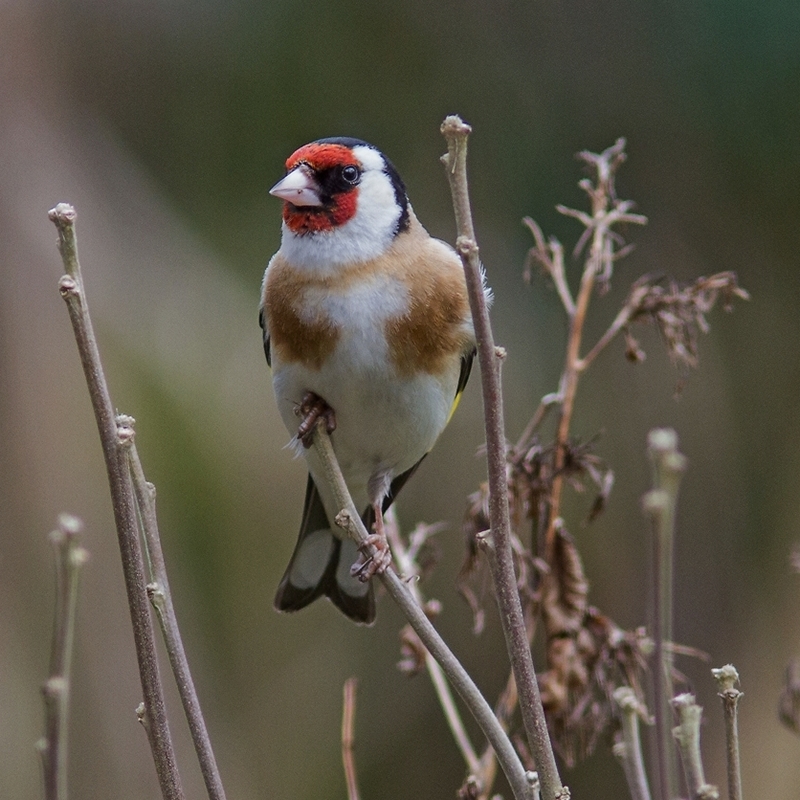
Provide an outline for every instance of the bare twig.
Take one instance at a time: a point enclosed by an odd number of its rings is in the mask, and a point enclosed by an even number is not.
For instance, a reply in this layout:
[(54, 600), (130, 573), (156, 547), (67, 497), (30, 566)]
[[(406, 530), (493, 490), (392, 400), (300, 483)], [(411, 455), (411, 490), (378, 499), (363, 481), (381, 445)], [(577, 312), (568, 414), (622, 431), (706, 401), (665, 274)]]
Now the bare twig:
[(800, 734), (800, 658), (792, 658), (785, 669), (785, 683), (779, 699), (779, 705), (778, 709), (780, 721), (790, 730), (796, 734)]
[(67, 745), (71, 673), (79, 571), (88, 558), (88, 552), (76, 542), (83, 525), (80, 520), (68, 514), (60, 514), (58, 521), (58, 528), (51, 533), (49, 538), (55, 549), (56, 567), (56, 602), (49, 677), (42, 688), (45, 707), (45, 736), (36, 743), (42, 760), (45, 800), (67, 800)]
[(679, 725), (673, 729), (673, 733), (677, 742), (687, 781), (693, 800), (718, 800), (719, 794), (717, 788), (705, 781), (704, 773), (700, 751), (700, 727), (702, 715), (702, 708), (696, 704), (694, 696), (690, 694), (682, 694), (675, 697), (672, 702), (678, 714)]
[(484, 290), (483, 277), (471, 214), (466, 171), (467, 138), (472, 129), (456, 116), (448, 116), (440, 127), (448, 145), (448, 153), (442, 158), (450, 185), (455, 213), (457, 230), (456, 249), (462, 259), (476, 334), (483, 392), (489, 487), (489, 514), (495, 554), (493, 574), (496, 595), (510, 659), (518, 687), (520, 708), (529, 743), (538, 771), (545, 800), (569, 797), (569, 790), (562, 785), (555, 760), (540, 697), (517, 586), (512, 553), (506, 470), (506, 448), (500, 375), (501, 355), (495, 347)]
[[(427, 649), (425, 655), (425, 665), (447, 722), (457, 746), (465, 761), (468, 771), (478, 779), (482, 790), (487, 790), (487, 786), (481, 761), (476, 754), (462, 721), (443, 671)], [(393, 506), (387, 511), (385, 528), (395, 562), (410, 591), (419, 605), (423, 607), (424, 601), (417, 582), (418, 570), (409, 548), (406, 547), (400, 535), (393, 512)]]
[(591, 203), (591, 214), (561, 206), (556, 207), (563, 214), (576, 218), (586, 227), (575, 249), (576, 254), (580, 253), (587, 241), (591, 238), (591, 244), (583, 272), (573, 313), (570, 316), (570, 326), (565, 361), (558, 393), (561, 398), (561, 413), (557, 427), (549, 514), (545, 540), (544, 558), (549, 564), (555, 543), (556, 530), (560, 513), (568, 439), (580, 374), (597, 353), (591, 352), (588, 362), (579, 358), (587, 311), (593, 291), (597, 283), (605, 287), (610, 279), (614, 262), (625, 250), (615, 251), (615, 245), (621, 241), (612, 227), (623, 222), (645, 225), (646, 217), (630, 213), (631, 202), (617, 200), (614, 182), (616, 171), (625, 158), (625, 139), (619, 139), (613, 146), (598, 154), (583, 152), (579, 156), (596, 171), (596, 183), (584, 179), (579, 184), (589, 196)]
[(739, 680), (739, 675), (734, 666), (730, 664), (718, 669), (712, 669), (712, 674), (718, 683), (719, 695), (722, 700), (725, 720), (728, 791), (729, 800), (742, 800), (742, 790), (740, 756), (738, 729), (738, 703), (743, 693), (735, 687)]
[(680, 479), (686, 467), (686, 458), (677, 451), (677, 436), (673, 430), (655, 429), (649, 433), (648, 447), (654, 470), (654, 488), (644, 495), (643, 508), (651, 523), (653, 535), (653, 611), (656, 668), (654, 678), (658, 776), (661, 800), (670, 800), (677, 795), (677, 778), (672, 740), (670, 733), (672, 713), (670, 703), (673, 693), (672, 675), (673, 653), (670, 644), (672, 640), (672, 595), (675, 512)]
[(354, 756), (355, 738), (355, 718), (357, 678), (351, 677), (345, 681), (343, 689), (343, 710), (341, 738), (342, 742), (342, 757), (347, 789), (348, 800), (360, 800)]
[(622, 741), (615, 745), (614, 752), (622, 762), (632, 800), (652, 800), (646, 774), (641, 744), (639, 725), (639, 718), (643, 710), (635, 692), (630, 687), (624, 686), (615, 690), (613, 697), (621, 709), (622, 715)]
[[(156, 496), (155, 486), (147, 481), (134, 442), (132, 438), (127, 453), (140, 518), (149, 574), (147, 593), (156, 612), (170, 663), (176, 682), (209, 798), (213, 800), (225, 800), (225, 793), (184, 648), (172, 600), (158, 527), (155, 502)], [(125, 417), (127, 426), (133, 431), (134, 420), (130, 417)]]
[(622, 330), (628, 325), (635, 310), (629, 303), (626, 303), (606, 331), (586, 355), (578, 361), (576, 367), (579, 372), (585, 371), (595, 359), (616, 336)]
[(566, 278), (564, 266), (563, 247), (555, 237), (551, 237), (549, 241), (545, 242), (544, 236), (538, 224), (531, 217), (524, 217), (523, 222), (529, 229), (534, 237), (535, 245), (529, 252), (525, 272), (526, 279), (530, 279), (530, 270), (529, 266), (532, 261), (538, 261), (551, 277), (567, 314), (571, 319), (575, 314), (575, 305)]
[[(527, 800), (530, 796), (530, 783), (516, 752), (486, 701), (460, 662), (450, 650), (413, 596), (405, 582), (390, 568), (379, 576), (388, 593), (398, 605), (425, 646), (440, 665), (451, 684), (462, 698), (494, 749), (503, 770), (517, 800)], [(365, 546), (369, 535), (353, 503), (337, 461), (322, 419), (317, 425), (312, 444), (322, 465), (322, 478), (330, 488), (341, 511), (334, 521), (357, 542), (368, 550), (375, 548)]]
[(117, 424), (106, 382), (84, 292), (78, 257), (74, 224), (76, 217), (74, 207), (62, 202), (49, 212), (49, 217), (56, 226), (59, 234), (58, 246), (67, 274), (60, 279), (59, 289), (67, 305), (99, 431), (108, 476), (144, 700), (145, 725), (163, 797), (167, 800), (181, 800), (184, 796), (168, 725), (162, 685), (158, 667), (153, 631), (145, 585), (143, 559), (137, 524), (134, 493), (128, 468), (126, 448), (132, 431)]
[(558, 393), (550, 393), (543, 397), (533, 416), (520, 436), (515, 447), (515, 451), (519, 452), (528, 446), (531, 438), (538, 429), (545, 419), (550, 410), (562, 402), (562, 396)]

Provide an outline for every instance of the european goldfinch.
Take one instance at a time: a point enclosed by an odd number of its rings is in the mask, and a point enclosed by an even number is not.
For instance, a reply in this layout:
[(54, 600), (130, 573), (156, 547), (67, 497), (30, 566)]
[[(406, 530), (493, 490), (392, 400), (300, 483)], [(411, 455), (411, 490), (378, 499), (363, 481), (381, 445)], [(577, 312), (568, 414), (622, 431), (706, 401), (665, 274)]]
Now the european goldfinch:
[[(278, 588), (274, 606), (281, 611), (295, 611), (324, 595), (355, 622), (371, 624), (376, 612), (369, 576), (386, 568), (389, 561), (382, 515), (446, 427), (468, 378), (476, 347), (462, 264), (452, 248), (429, 235), (416, 218), (396, 169), (374, 146), (354, 138), (326, 138), (300, 147), (286, 162), (287, 174), (269, 192), (284, 201), (281, 247), (269, 262), (263, 281), (260, 315), (266, 358), (272, 369), (274, 391), (281, 417), (308, 465), (309, 475), (300, 533), (293, 555)], [(380, 550), (376, 564), (359, 556), (357, 546), (332, 523), (339, 510), (326, 484), (317, 478), (322, 473), (314, 450), (307, 447), (315, 421), (323, 416), (338, 460), (354, 501)]]

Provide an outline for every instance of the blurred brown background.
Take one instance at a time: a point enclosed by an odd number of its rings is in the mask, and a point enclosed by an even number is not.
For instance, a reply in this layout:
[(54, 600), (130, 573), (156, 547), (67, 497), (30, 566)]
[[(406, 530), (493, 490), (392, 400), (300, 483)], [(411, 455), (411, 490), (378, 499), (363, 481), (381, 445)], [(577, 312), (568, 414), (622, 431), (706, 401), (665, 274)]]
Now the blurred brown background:
[[(541, 279), (525, 287), (520, 276), (529, 238), (519, 219), (529, 214), (569, 246), (580, 231), (553, 206), (580, 204), (578, 149), (601, 150), (626, 135), (630, 155), (617, 184), (651, 220), (647, 228), (628, 231), (637, 248), (617, 269), (611, 294), (595, 301), (589, 336), (602, 332), (636, 276), (658, 271), (683, 279), (733, 268), (753, 298), (729, 316), (717, 311), (700, 346), (701, 364), (676, 401), (674, 372), (654, 332), (641, 337), (649, 358), (637, 367), (625, 362), (620, 342), (603, 355), (582, 383), (573, 431), (585, 439), (602, 432), (597, 448), (618, 475), (607, 513), (589, 528), (581, 525), (588, 500), (580, 497), (568, 510), (568, 525), (580, 541), (596, 604), (628, 628), (646, 622), (647, 547), (638, 501), (649, 482), (644, 439), (651, 426), (675, 426), (689, 462), (679, 514), (676, 638), (709, 653), (713, 667), (732, 661), (743, 675), (742, 730), (745, 792), (787, 800), (800, 794), (800, 742), (777, 723), (776, 706), (786, 661), (800, 652), (800, 576), (790, 574), (788, 558), (800, 521), (798, 190), (800, 183), (800, 6), (795, 2), (503, 2), (427, 3), (280, 1), (118, 2), (6, 0), (0, 11), (0, 796), (39, 798), (39, 766), (32, 745), (43, 729), (39, 687), (46, 675), (52, 610), (52, 556), (45, 537), (62, 509), (84, 517), (90, 558), (80, 591), (70, 769), (74, 797), (154, 798), (157, 790), (145, 739), (133, 716), (140, 695), (100, 447), (57, 279), (62, 272), (46, 210), (63, 200), (76, 204), (84, 275), (115, 404), (137, 418), (137, 441), (148, 476), (158, 487), (160, 520), (177, 608), (229, 798), (343, 798), (338, 735), (343, 680), (360, 677), (357, 760), (364, 798), (452, 797), (464, 771), (425, 676), (409, 681), (397, 672), (399, 615), (384, 597), (374, 629), (358, 629), (322, 601), (295, 617), (274, 614), (271, 601), (299, 523), (306, 474), (282, 447), (288, 438), (275, 412), (257, 324), (258, 289), (264, 266), (279, 242), (279, 205), (267, 192), (296, 146), (323, 135), (355, 135), (374, 142), (396, 162), (420, 218), (435, 235), (452, 240), (453, 225), (437, 127), (446, 113), (459, 112), (474, 126), (470, 168), (478, 233), (495, 298), (496, 339), (510, 351), (504, 372), (509, 437), (518, 435), (542, 394), (556, 390), (566, 330), (556, 295)], [(492, 699), (505, 678), (506, 661), (496, 624), (473, 641), (468, 613), (452, 587), (461, 559), (460, 523), (467, 496), (484, 474), (474, 452), (482, 440), (479, 389), (475, 379), (457, 416), (400, 501), (401, 522), (448, 520), (441, 565), (427, 591), (445, 603), (440, 626)], [(707, 712), (703, 744), (709, 779), (724, 785), (721, 714), (706, 664), (681, 658)], [(576, 797), (625, 797), (621, 771), (606, 749), (564, 776)], [(178, 707), (172, 717), (190, 797), (203, 796)]]

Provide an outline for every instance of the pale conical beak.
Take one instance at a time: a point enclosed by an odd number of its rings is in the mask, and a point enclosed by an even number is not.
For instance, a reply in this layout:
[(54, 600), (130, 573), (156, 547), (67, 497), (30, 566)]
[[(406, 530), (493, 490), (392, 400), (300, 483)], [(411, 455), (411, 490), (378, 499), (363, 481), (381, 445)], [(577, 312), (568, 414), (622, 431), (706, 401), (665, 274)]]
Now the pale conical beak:
[(287, 201), (296, 206), (319, 206), (323, 204), (319, 194), (320, 189), (309, 168), (301, 164), (290, 172), (269, 191), (270, 194)]

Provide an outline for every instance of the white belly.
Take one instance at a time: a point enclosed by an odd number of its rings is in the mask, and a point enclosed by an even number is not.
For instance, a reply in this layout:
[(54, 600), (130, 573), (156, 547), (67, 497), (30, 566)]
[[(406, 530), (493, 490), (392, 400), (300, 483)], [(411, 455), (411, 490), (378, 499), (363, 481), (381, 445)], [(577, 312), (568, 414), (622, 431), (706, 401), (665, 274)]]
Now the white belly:
[[(296, 411), (306, 392), (313, 392), (326, 401), (336, 414), (336, 427), (332, 441), (347, 484), (360, 511), (369, 503), (378, 502), (387, 492), (392, 479), (411, 467), (428, 452), (446, 425), (458, 383), (460, 359), (456, 357), (444, 374), (435, 376), (421, 372), (413, 376), (399, 375), (391, 362), (383, 331), (386, 317), (400, 312), (405, 298), (383, 288), (378, 302), (374, 287), (367, 298), (364, 292), (316, 299), (331, 316), (339, 320), (341, 334), (334, 351), (318, 371), (295, 362), (283, 363), (273, 355), (273, 386), (283, 422), (293, 435), (300, 421)], [(326, 493), (316, 478), (319, 472), (312, 452), (305, 451), (311, 471), (325, 499)]]

